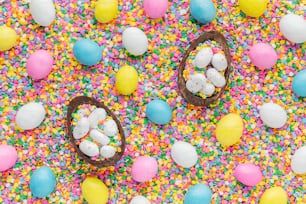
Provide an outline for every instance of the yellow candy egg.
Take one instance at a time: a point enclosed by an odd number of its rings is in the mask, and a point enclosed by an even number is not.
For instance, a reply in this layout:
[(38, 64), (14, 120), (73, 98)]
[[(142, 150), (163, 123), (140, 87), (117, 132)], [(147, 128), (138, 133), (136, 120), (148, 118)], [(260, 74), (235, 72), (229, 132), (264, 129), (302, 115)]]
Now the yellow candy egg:
[(105, 23), (109, 22), (115, 18), (117, 17), (118, 11), (118, 0), (99, 0), (96, 5), (94, 15), (95, 13), (95, 18), (96, 18), (98, 22)]
[(17, 41), (17, 36), (16, 32), (12, 28), (5, 26), (0, 26), (0, 51), (5, 51), (11, 49), (12, 47), (16, 45)]
[(82, 194), (86, 201), (90, 204), (106, 204), (108, 200), (108, 190), (105, 184), (97, 178), (91, 177), (87, 177), (83, 182), (81, 185)]
[(240, 0), (238, 1), (239, 7), (247, 16), (255, 17), (259, 17), (260, 16), (266, 11), (267, 7), (268, 0)]
[(286, 192), (282, 189), (284, 188), (278, 187), (273, 187), (268, 189), (267, 189), (262, 196), (259, 204), (287, 204), (287, 202), (288, 198)]
[(126, 95), (130, 95), (132, 93), (137, 89), (138, 83), (138, 74), (134, 67), (128, 66), (124, 66), (120, 68), (116, 75), (116, 88), (120, 94)]
[(218, 123), (216, 129), (216, 135), (217, 139), (220, 143), (222, 146), (227, 147), (235, 144), (239, 142), (243, 132), (243, 122), (240, 116), (236, 114), (231, 113), (221, 118), (221, 119)]

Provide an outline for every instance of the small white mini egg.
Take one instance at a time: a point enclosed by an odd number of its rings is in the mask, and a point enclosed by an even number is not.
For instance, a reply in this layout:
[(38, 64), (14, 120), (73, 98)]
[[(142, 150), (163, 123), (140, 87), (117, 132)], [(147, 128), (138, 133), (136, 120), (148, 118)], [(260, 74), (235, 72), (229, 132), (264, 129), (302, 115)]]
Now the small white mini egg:
[(196, 54), (195, 61), (195, 65), (200, 68), (203, 68), (207, 66), (211, 61), (213, 56), (213, 52), (211, 48), (205, 47), (207, 48), (203, 48)]
[(88, 118), (84, 117), (82, 118), (78, 121), (76, 126), (73, 130), (73, 136), (75, 139), (79, 139), (85, 136), (89, 131), (89, 124), (90, 126)]
[(109, 144), (110, 140), (109, 137), (108, 137), (102, 133), (98, 130), (96, 129), (92, 129), (90, 132), (90, 137), (96, 141), (103, 145), (105, 145)]
[(137, 56), (144, 54), (147, 51), (148, 47), (148, 41), (147, 37), (143, 31), (138, 28), (134, 27), (130, 27), (126, 29), (125, 29), (122, 35), (122, 39), (123, 45), (127, 50), (130, 54)]
[(226, 82), (225, 77), (221, 74), (215, 69), (213, 68), (209, 68), (207, 71), (207, 79), (213, 83), (216, 87), (220, 87), (220, 88), (224, 86), (225, 86)]
[(213, 84), (209, 83), (205, 83), (205, 84), (201, 90), (200, 89), (201, 93), (202, 93), (206, 95), (206, 96), (210, 96), (214, 93), (215, 89), (215, 86)]
[(220, 53), (216, 53), (218, 54), (214, 54), (212, 60), (212, 64), (215, 69), (219, 71), (224, 71), (227, 67), (228, 65), (226, 57), (222, 54)]
[(190, 92), (195, 93), (199, 92), (202, 88), (206, 82), (206, 79), (204, 75), (202, 74), (193, 74), (195, 75), (190, 75), (190, 79), (186, 81), (186, 87)]
[(99, 150), (98, 146), (94, 143), (90, 141), (86, 140), (83, 140), (79, 145), (79, 149), (86, 155), (91, 157), (96, 156), (99, 154)]
[(261, 120), (268, 126), (272, 128), (280, 128), (285, 125), (285, 124), (287, 120), (287, 114), (285, 110), (280, 106), (277, 104), (270, 102), (271, 103), (266, 103), (261, 106), (259, 110)]
[(104, 134), (107, 136), (111, 137), (112, 136), (116, 136), (114, 135), (118, 134), (118, 129), (117, 125), (115, 121), (111, 119), (112, 120), (107, 120), (104, 124)]
[(177, 141), (172, 147), (171, 152), (171, 156), (175, 163), (185, 168), (190, 168), (196, 164), (197, 163), (198, 155), (195, 148), (189, 143), (182, 141)]
[(116, 150), (113, 146), (105, 145), (107, 146), (103, 146), (100, 151), (101, 156), (104, 158), (110, 158), (114, 156), (116, 152)]
[(107, 115), (106, 111), (104, 111), (106, 110), (102, 108), (98, 108), (96, 109), (89, 115), (88, 119), (90, 124), (90, 128), (97, 128), (98, 126), (98, 122), (105, 119)]
[(130, 202), (130, 204), (151, 204), (150, 201), (145, 197), (140, 195), (138, 196), (133, 197), (133, 198)]

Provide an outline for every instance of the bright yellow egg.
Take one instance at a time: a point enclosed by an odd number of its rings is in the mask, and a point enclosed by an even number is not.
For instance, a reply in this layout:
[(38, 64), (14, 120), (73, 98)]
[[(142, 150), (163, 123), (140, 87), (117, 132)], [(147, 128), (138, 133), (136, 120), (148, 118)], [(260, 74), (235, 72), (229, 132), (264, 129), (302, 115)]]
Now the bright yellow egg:
[(248, 16), (254, 17), (258, 17), (262, 15), (267, 9), (267, 6), (268, 0), (239, 0), (238, 3), (241, 10)]
[(108, 190), (105, 184), (97, 178), (91, 177), (87, 177), (83, 182), (81, 185), (82, 194), (86, 201), (90, 204), (106, 204), (108, 200)]
[(138, 74), (135, 68), (126, 65), (120, 68), (116, 75), (116, 88), (120, 94), (126, 95), (130, 95), (132, 93), (137, 89), (138, 83)]
[(243, 132), (243, 122), (240, 116), (236, 114), (231, 113), (221, 118), (221, 119), (218, 123), (216, 129), (216, 135), (217, 139), (220, 143), (222, 146), (227, 147), (235, 144), (239, 142)]
[(105, 23), (109, 22), (115, 18), (117, 17), (118, 11), (118, 0), (99, 0), (96, 5), (94, 15), (95, 13), (95, 18), (96, 18), (98, 22)]
[(284, 188), (278, 187), (273, 187), (268, 189), (267, 189), (262, 196), (259, 204), (287, 204), (287, 199), (288, 201), (287, 193), (282, 189)]
[(6, 26), (0, 26), (0, 51), (5, 51), (10, 49), (14, 46), (16, 45), (17, 41), (17, 35), (14, 29), (11, 28)]

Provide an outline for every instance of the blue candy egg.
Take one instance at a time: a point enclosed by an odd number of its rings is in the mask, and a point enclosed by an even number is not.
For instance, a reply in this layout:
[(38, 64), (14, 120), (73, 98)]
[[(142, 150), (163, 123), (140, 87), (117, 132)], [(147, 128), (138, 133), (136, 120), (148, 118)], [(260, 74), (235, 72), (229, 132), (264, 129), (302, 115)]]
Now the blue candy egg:
[(192, 17), (196, 19), (198, 21), (204, 24), (211, 23), (209, 22), (213, 21), (216, 15), (216, 10), (214, 5), (212, 1), (210, 0), (190, 0), (190, 10)]
[(297, 73), (297, 74), (294, 78), (292, 83), (292, 87), (295, 94), (301, 97), (306, 97), (306, 69), (305, 69), (301, 71)]
[(49, 167), (42, 167), (36, 170), (35, 170), (30, 179), (30, 189), (34, 197), (42, 198), (47, 196), (53, 191), (54, 191), (56, 183), (56, 179), (52, 171)]
[(165, 124), (169, 122), (172, 118), (172, 111), (170, 107), (165, 101), (157, 99), (153, 100), (147, 105), (146, 110), (146, 114), (149, 119), (150, 120), (155, 123), (158, 124)]
[(73, 51), (74, 55), (78, 61), (82, 64), (90, 66), (97, 64), (101, 59), (102, 57), (102, 51), (98, 44), (90, 40), (86, 39), (81, 39), (76, 42), (73, 48)]
[(184, 204), (210, 204), (212, 197), (212, 193), (210, 189), (207, 185), (203, 184), (197, 184), (188, 189), (188, 191), (185, 196), (184, 200)]

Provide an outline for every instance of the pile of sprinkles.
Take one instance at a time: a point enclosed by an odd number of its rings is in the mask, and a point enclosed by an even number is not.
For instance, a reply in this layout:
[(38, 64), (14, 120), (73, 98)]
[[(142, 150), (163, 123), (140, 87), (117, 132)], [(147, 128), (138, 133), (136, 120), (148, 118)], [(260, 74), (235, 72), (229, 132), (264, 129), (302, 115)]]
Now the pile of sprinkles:
[[(281, 187), (273, 190), (279, 194), (279, 204), (284, 202), (302, 204), (306, 203), (306, 164), (297, 162), (306, 154), (306, 128), (305, 93), (299, 86), (303, 81), (292, 82), (306, 76), (302, 71), (306, 68), (306, 42), (294, 43), (285, 32), (280, 30), (280, 21), (286, 15), (291, 13), (306, 18), (306, 3), (301, 0), (269, 0), (259, 17), (250, 17), (258, 13), (244, 13), (249, 1), (207, 0), (217, 10), (210, 23), (202, 24), (190, 6), (198, 0), (169, 0), (167, 9), (161, 18), (154, 18), (156, 13), (145, 11), (143, 0), (109, 1), (113, 10), (113, 2), (118, 3), (118, 14), (114, 18), (112, 9), (109, 13), (111, 19), (107, 22), (98, 22), (106, 16), (95, 16), (96, 5), (102, 5), (103, 0), (97, 4), (89, 0), (54, 0), (55, 19), (47, 26), (37, 24), (48, 24), (48, 19), (38, 19), (31, 13), (30, 2), (40, 2), (36, 0), (0, 0), (0, 115), (0, 203), (95, 203), (95, 193), (86, 191), (91, 184), (98, 184), (98, 200), (102, 203), (146, 203), (145, 199), (152, 203), (191, 203), (195, 198), (193, 192), (199, 189), (204, 191), (209, 198), (202, 203), (256, 203), (267, 204), (270, 187)], [(78, 157), (68, 138), (66, 130), (66, 115), (69, 103), (74, 97), (83, 95), (100, 100), (111, 109), (120, 121), (126, 137), (126, 149), (123, 156), (115, 166), (100, 168), (94, 167)], [(187, 103), (179, 93), (177, 85), (177, 73), (181, 57), (191, 41), (203, 33), (214, 29), (224, 35), (230, 48), (232, 72), (224, 95), (209, 107), (197, 107)], [(271, 45), (278, 57), (275, 65), (267, 69), (257, 69), (249, 57), (249, 48), (258, 43), (265, 43)], [(100, 62), (92, 66), (84, 65), (75, 57), (73, 47), (82, 38), (89, 39), (99, 45), (101, 56)], [(147, 50), (141, 55), (134, 57), (122, 43), (122, 33), (129, 27), (139, 28), (146, 36), (148, 41)], [(53, 64), (50, 73), (41, 80), (33, 80), (28, 71), (34, 68), (26, 63), (37, 50), (45, 50), (52, 56)], [(239, 117), (243, 120), (243, 130), (234, 145), (227, 146), (216, 135), (216, 129), (221, 127), (226, 116)], [(116, 74), (120, 68), (127, 65), (135, 68), (138, 74), (138, 88), (129, 95), (121, 95), (116, 88)], [(184, 141), (196, 149), (197, 160), (193, 167), (184, 168), (172, 160), (171, 147), (178, 141)], [(43, 120), (39, 126), (26, 130), (16, 125), (16, 120), (28, 121), (17, 115), (21, 108), (32, 102), (40, 103), (45, 109), (38, 114)], [(156, 124), (146, 116), (146, 106), (155, 99), (160, 99), (168, 104), (172, 112), (172, 119), (164, 124)], [(158, 170), (151, 179), (140, 183), (133, 179), (132, 172), (135, 159), (146, 156), (152, 162), (147, 165), (153, 165), (157, 162)], [(286, 113), (285, 124), (278, 128), (273, 128), (264, 122), (270, 114), (265, 114), (261, 108), (265, 104), (278, 104)], [(255, 172), (259, 179), (251, 185), (238, 175), (242, 171), (237, 168), (246, 163), (254, 164), (249, 172)], [(46, 192), (39, 192), (35, 189), (41, 181), (37, 180), (42, 170), (49, 176), (45, 184)], [(10, 49), (10, 43), (15, 40), (8, 27), (17, 33), (17, 42)], [(300, 29), (306, 31), (306, 21)], [(29, 114), (23, 113), (25, 118), (32, 118)], [(10, 37), (3, 40), (4, 33)], [(51, 11), (45, 15), (53, 17)], [(252, 11), (263, 10), (254, 7)]]

